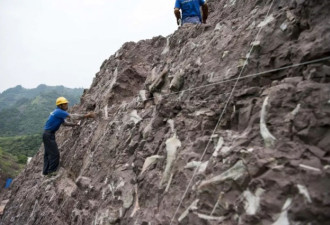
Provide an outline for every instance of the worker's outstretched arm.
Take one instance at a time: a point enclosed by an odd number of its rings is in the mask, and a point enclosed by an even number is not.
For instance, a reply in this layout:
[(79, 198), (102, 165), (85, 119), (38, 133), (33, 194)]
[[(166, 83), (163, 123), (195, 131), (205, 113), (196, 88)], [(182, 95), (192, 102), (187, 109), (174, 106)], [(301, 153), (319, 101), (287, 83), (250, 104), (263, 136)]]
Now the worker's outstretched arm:
[(95, 118), (95, 114), (94, 112), (90, 112), (86, 114), (69, 114), (69, 115), (68, 117), (74, 120), (78, 120), (86, 118)]
[[(74, 120), (78, 120), (86, 118), (95, 118), (95, 114), (94, 112), (90, 112), (86, 114), (69, 114), (69, 116), (67, 118)], [(66, 126), (77, 126), (80, 124), (73, 122), (71, 122), (66, 119), (65, 118), (63, 125)]]
[(203, 6), (202, 4), (202, 12), (203, 16), (202, 17), (202, 22), (205, 24), (208, 17), (208, 6), (206, 2)]
[(175, 8), (174, 11), (175, 16), (177, 20), (177, 25), (180, 25), (181, 16), (180, 9), (179, 8)]

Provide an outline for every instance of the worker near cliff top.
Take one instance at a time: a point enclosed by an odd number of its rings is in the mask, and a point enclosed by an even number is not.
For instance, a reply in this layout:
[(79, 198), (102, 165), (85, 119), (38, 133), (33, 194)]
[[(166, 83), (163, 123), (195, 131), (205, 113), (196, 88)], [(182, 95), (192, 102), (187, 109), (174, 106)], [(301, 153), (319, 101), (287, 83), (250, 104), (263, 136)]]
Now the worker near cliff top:
[[(205, 0), (176, 0), (175, 4), (174, 13), (176, 17), (177, 21), (177, 23), (179, 26), (181, 21), (181, 25), (188, 23), (195, 24), (206, 23), (206, 22), (208, 15), (208, 6)], [(200, 7), (202, 7), (202, 16), (201, 14)], [(182, 19), (181, 17), (180, 8), (182, 12)]]
[(44, 147), (44, 158), (43, 175), (51, 176), (55, 176), (59, 165), (60, 159), (60, 155), (57, 144), (55, 138), (55, 133), (63, 123), (64, 126), (79, 126), (79, 123), (71, 122), (67, 121), (68, 117), (73, 120), (78, 120), (86, 118), (94, 118), (95, 114), (92, 112), (85, 114), (70, 114), (67, 112), (68, 108), (68, 103), (69, 103), (67, 99), (63, 97), (59, 97), (56, 101), (57, 108), (51, 113), (44, 127), (43, 139)]

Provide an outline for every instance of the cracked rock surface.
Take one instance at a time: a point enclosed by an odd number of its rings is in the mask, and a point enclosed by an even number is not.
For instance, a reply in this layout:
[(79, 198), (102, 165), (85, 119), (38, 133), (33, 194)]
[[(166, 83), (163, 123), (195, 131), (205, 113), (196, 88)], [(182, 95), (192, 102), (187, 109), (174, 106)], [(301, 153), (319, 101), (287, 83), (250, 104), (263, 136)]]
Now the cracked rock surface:
[(80, 104), (72, 108), (74, 112), (94, 111), (99, 116), (94, 120), (85, 120), (76, 128), (61, 128), (56, 137), (61, 153), (61, 167), (57, 176), (49, 179), (42, 177), (43, 147), (19, 176), (14, 180), (11, 190), (2, 197), (6, 205), (0, 221), (1, 225), (30, 225), (34, 224), (53, 225), (85, 224), (102, 225), (114, 224), (129, 225), (167, 225), (171, 224), (208, 225), (260, 224), (264, 225), (307, 224), (327, 224), (330, 220), (330, 60), (330, 29), (330, 2), (321, 0), (287, 0), (261, 1), (209, 0), (210, 16), (206, 25), (184, 25), (167, 38), (159, 36), (152, 39), (126, 43), (113, 55), (103, 63), (90, 88), (84, 91)]

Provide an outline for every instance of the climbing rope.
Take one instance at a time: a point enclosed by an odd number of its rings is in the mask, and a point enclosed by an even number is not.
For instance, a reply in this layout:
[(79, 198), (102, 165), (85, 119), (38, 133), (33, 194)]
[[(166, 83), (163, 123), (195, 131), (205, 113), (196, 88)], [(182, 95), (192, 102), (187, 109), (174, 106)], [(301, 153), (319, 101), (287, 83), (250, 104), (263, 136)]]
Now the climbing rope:
[[(201, 156), (199, 161), (202, 161), (205, 155), (206, 151), (210, 144), (212, 140), (212, 138), (216, 131), (225, 112), (235, 90), (238, 82), (246, 66), (254, 46), (252, 44), (252, 46), (248, 54), (248, 56), (244, 63), (239, 75), (236, 79), (235, 83), (229, 96), (226, 102), (221, 114), (215, 127), (204, 150), (202, 156)], [(195, 169), (193, 174), (190, 180), (189, 181), (184, 193), (176, 210), (171, 220), (170, 225), (172, 225), (172, 223), (178, 212), (187, 193), (194, 178), (196, 174), (199, 169), (200, 165), (198, 165)], [(267, 12), (266, 17), (267, 18), (272, 7), (274, 0), (271, 0), (271, 4)], [(257, 40), (261, 31), (263, 27), (260, 27), (255, 38), (255, 42)]]
[[(312, 60), (286, 66), (261, 72), (246, 75), (235, 78), (227, 79), (209, 84), (186, 89), (181, 91), (171, 93), (167, 94), (159, 94), (160, 97), (168, 97), (174, 95), (180, 94), (186, 92), (192, 91), (208, 87), (215, 85), (222, 84), (234, 81), (242, 80), (248, 78), (260, 76), (267, 74), (285, 70), (288, 69), (302, 66), (321, 62), (325, 61), (330, 60), (330, 56), (325, 57)], [(135, 104), (134, 103), (146, 101), (154, 99), (156, 97), (151, 97), (144, 100), (143, 100), (136, 98), (131, 102), (131, 104)], [(197, 100), (182, 100), (179, 99), (175, 100), (169, 100), (175, 102), (190, 102), (199, 101)], [(224, 95), (232, 93), (230, 92), (227, 92), (219, 95)], [(110, 114), (110, 116), (108, 117), (115, 116), (118, 112), (114, 113), (116, 114)], [(128, 112), (128, 110), (124, 110), (120, 112), (123, 113)], [(116, 122), (121, 122), (119, 121), (113, 121)], [(211, 100), (206, 100), (209, 101), (213, 101)]]
[[(182, 92), (195, 90), (204, 88), (209, 87), (215, 85), (221, 84), (234, 81), (240, 80), (253, 77), (259, 76), (267, 74), (284, 70), (292, 68), (310, 64), (316, 63), (324, 61), (330, 60), (330, 56), (326, 56), (328, 57), (325, 57), (317, 59), (304, 62), (291, 65), (278, 68), (265, 71), (247, 75), (236, 78), (228, 79), (217, 82), (211, 83), (212, 84), (203, 85), (196, 87), (187, 89), (177, 92), (172, 92), (174, 93), (159, 95), (162, 96), (167, 96), (181, 93)], [(152, 98), (149, 99), (153, 99), (153, 96)]]

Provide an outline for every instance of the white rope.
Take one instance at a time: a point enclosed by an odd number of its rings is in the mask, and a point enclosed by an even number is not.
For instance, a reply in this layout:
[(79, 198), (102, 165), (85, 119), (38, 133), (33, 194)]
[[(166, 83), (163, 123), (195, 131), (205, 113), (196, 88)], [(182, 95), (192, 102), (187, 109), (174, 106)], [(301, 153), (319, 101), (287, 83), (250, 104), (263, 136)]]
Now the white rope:
[[(218, 197), (216, 202), (210, 214), (210, 216), (212, 216), (218, 206), (220, 200), (219, 197)], [(267, 17), (274, 2), (274, 0), (272, 0), (271, 5), (267, 13), (267, 16), (265, 17)], [(236, 81), (234, 88), (235, 88), (238, 81), (239, 78), (240, 80), (240, 75)], [(262, 27), (259, 30), (259, 31), (256, 38), (256, 40), (260, 32)], [(252, 51), (253, 47), (252, 45), (250, 52)], [(252, 77), (248, 75), (246, 76), (244, 77)], [(282, 67), (287, 69), (289, 67)], [(251, 54), (247, 55), (250, 56), (250, 55)], [(216, 195), (219, 196), (219, 195), (220, 194)], [(292, 67), (295, 65), (291, 66)], [(328, 58), (330, 58), (329, 56)], [(278, 71), (277, 69), (276, 71)]]
[[(315, 63), (325, 61), (330, 60), (330, 56), (326, 56), (328, 57), (325, 57), (313, 60), (307, 61), (304, 62), (291, 65), (278, 68), (265, 71), (252, 74), (249, 74), (244, 76), (240, 76), (236, 78), (226, 79), (218, 82), (214, 82), (210, 84), (198, 86), (198, 87), (189, 88), (184, 90), (167, 94), (159, 94), (159, 96), (164, 97), (179, 94), (186, 91), (191, 91), (208, 87), (215, 85), (221, 84), (244, 79), (252, 77), (259, 76), (267, 74), (284, 70), (292, 68), (301, 66)], [(151, 100), (155, 98), (156, 97), (152, 97), (150, 98), (145, 99), (147, 100)]]
[(210, 216), (213, 216), (213, 214), (218, 206), (220, 199), (218, 195), (217, 201), (212, 210)]
[[(291, 65), (282, 67), (276, 69), (272, 69), (267, 71), (259, 72), (260, 73), (251, 74), (244, 76), (243, 76), (239, 79), (243, 79), (252, 77), (266, 74), (283, 70), (296, 67), (300, 67), (299, 66), (311, 64), (323, 61), (330, 60), (330, 56), (326, 56), (328, 57), (325, 57), (317, 59), (304, 62)], [(221, 83), (223, 83), (235, 80), (236, 79), (229, 79), (227, 80), (226, 80), (218, 82), (211, 84), (213, 85)]]
[[(203, 85), (196, 87), (183, 90), (178, 92), (174, 92), (169, 94), (159, 94), (159, 96), (163, 97), (167, 97), (172, 95), (179, 94), (186, 91), (191, 91), (208, 87), (215, 85), (226, 83), (230, 82), (244, 79), (263, 75), (288, 69), (292, 68), (306, 65), (320, 62), (330, 60), (330, 56), (329, 56), (321, 58), (291, 65), (278, 68), (265, 71), (257, 73), (247, 75), (235, 78), (223, 80), (218, 82), (210, 83), (212, 84)], [(178, 99), (176, 100), (167, 100), (170, 102), (189, 102), (199, 101), (197, 100), (182, 100)], [(135, 99), (132, 102), (133, 105), (134, 101), (137, 101), (135, 102), (144, 101), (139, 99)], [(154, 99), (156, 97), (152, 97), (145, 100), (145, 101)], [(117, 112), (114, 114), (110, 114), (109, 117), (110, 117), (115, 115), (119, 113)], [(227, 93), (220, 94), (219, 96), (221, 95), (230, 94), (230, 92), (225, 92)], [(120, 112), (123, 113), (128, 112), (128, 109)], [(204, 100), (207, 101), (216, 101), (214, 100)], [(116, 121), (114, 122), (118, 122), (120, 121)]]
[[(248, 56), (244, 63), (239, 75), (236, 79), (236, 81), (228, 98), (226, 102), (223, 110), (213, 131), (205, 148), (201, 157), (199, 161), (202, 161), (205, 155), (206, 151), (210, 144), (212, 140), (212, 138), (216, 131), (225, 112), (233, 94), (237, 85), (238, 81), (240, 78), (244, 70), (248, 60), (250, 56), (254, 46), (252, 46), (248, 54)], [(172, 225), (172, 223), (178, 212), (179, 208), (180, 208), (185, 197), (189, 189), (193, 179), (199, 169), (200, 165), (198, 165), (195, 169), (193, 175), (190, 180), (185, 191), (175, 212), (171, 220), (170, 225)], [(270, 0), (272, 1), (270, 6), (266, 15), (266, 19), (267, 18), (272, 7), (274, 0)], [(260, 33), (262, 29), (262, 27), (260, 27), (260, 28), (256, 35), (255, 40), (257, 40)]]

